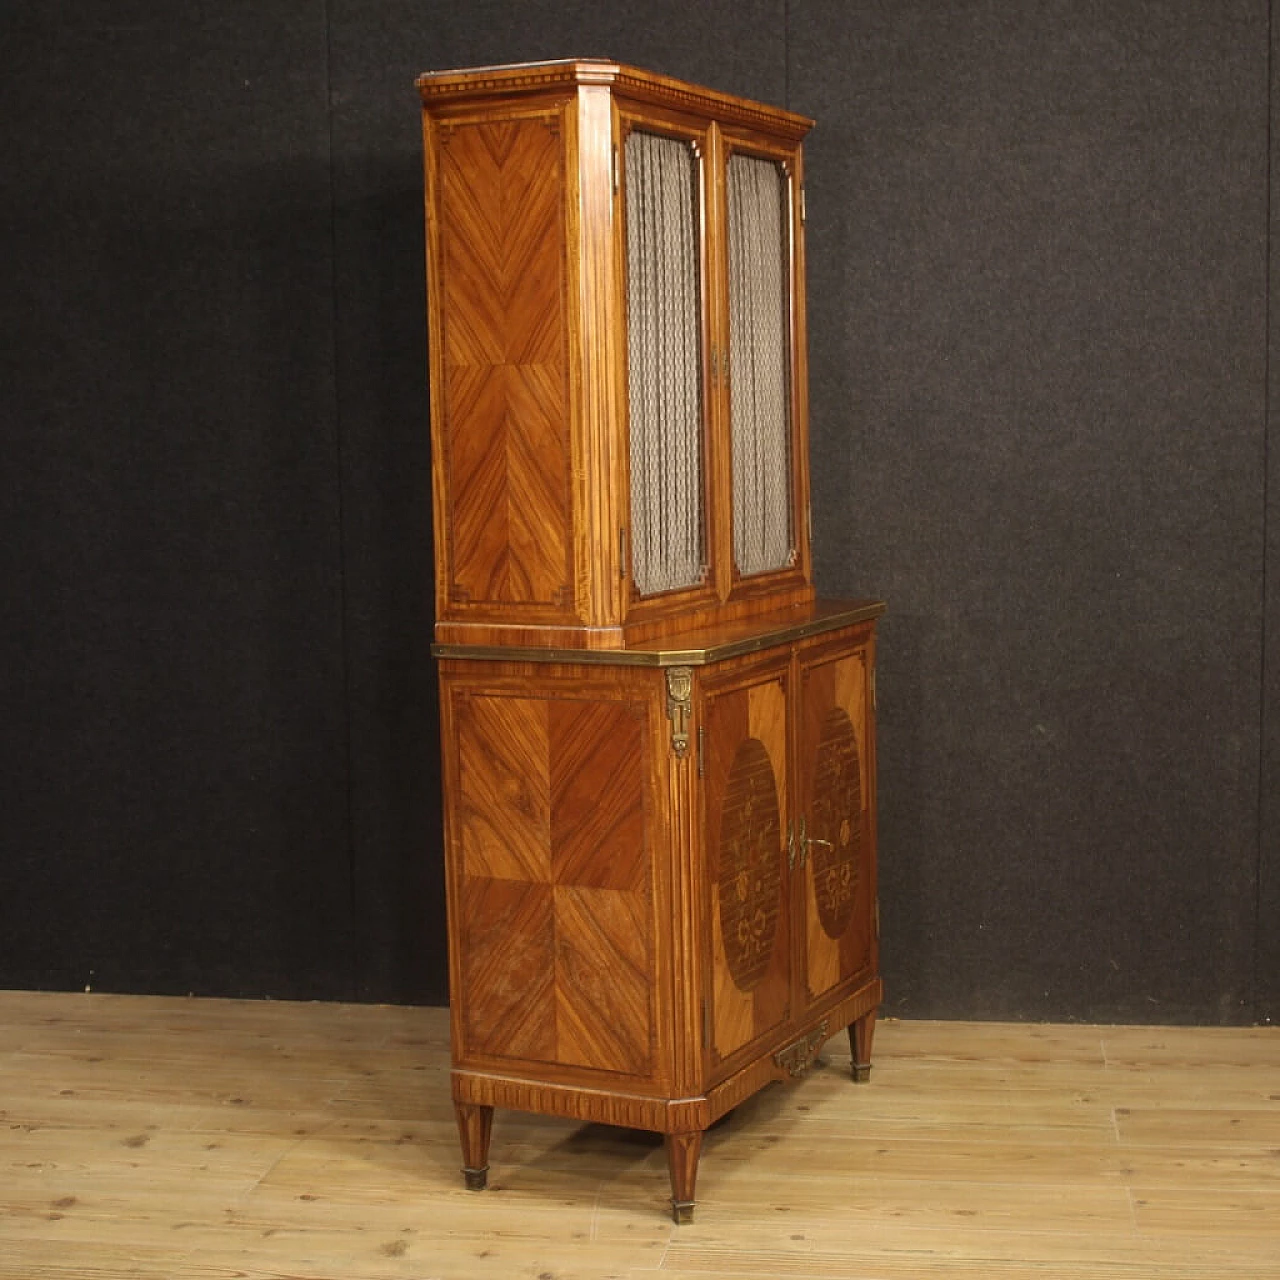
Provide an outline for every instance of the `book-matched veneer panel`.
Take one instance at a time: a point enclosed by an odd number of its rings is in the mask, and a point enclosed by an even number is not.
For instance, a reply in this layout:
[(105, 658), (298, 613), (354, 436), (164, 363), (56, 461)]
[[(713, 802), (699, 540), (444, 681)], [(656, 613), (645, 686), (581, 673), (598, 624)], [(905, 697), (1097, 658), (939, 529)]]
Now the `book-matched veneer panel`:
[(574, 617), (569, 366), (567, 347), (568, 282), (565, 211), (567, 188), (562, 111), (548, 110), (489, 120), (445, 120), (434, 128), (437, 181), (434, 293), (439, 300), (437, 437), (443, 471), (444, 598), (439, 601), (441, 617), (491, 616), (496, 609), (530, 621), (563, 622)]
[(458, 936), (454, 973), (460, 1061), (505, 1059), (649, 1078), (656, 1068), (658, 952), (654, 902), (655, 816), (651, 738), (652, 700), (621, 687), (615, 672), (590, 672), (582, 684), (553, 679), (542, 686), (516, 678), (493, 688), (494, 663), (474, 663), (472, 685), (443, 676), (443, 699), (456, 747), (447, 764), (457, 796), (450, 809), (447, 855), (451, 904)]

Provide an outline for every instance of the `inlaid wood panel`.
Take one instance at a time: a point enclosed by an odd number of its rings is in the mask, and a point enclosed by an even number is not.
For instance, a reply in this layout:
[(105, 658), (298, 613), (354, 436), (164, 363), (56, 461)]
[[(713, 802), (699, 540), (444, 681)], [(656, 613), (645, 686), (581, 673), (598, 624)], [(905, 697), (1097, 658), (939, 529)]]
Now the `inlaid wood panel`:
[(864, 817), (857, 732), (844, 707), (834, 706), (823, 716), (813, 762), (813, 801), (809, 809), (806, 845), (808, 849), (810, 877), (821, 929), (830, 939), (839, 940), (851, 921), (860, 874), (864, 840)]
[(711, 1048), (714, 1061), (725, 1061), (786, 1020), (789, 1013), (789, 891), (786, 874), (784, 824), (787, 811), (787, 677), (785, 668), (756, 677), (753, 683), (708, 695), (705, 705), (706, 817), (712, 947), (711, 986)]
[(806, 824), (807, 848), (803, 874), (804, 898), (803, 919), (806, 998), (813, 1000), (868, 968), (872, 958), (872, 919), (874, 906), (871, 864), (873, 834), (871, 824), (867, 698), (869, 676), (867, 651), (861, 648), (845, 655), (802, 666), (799, 763), (799, 811)]
[(467, 606), (500, 604), (567, 616), (572, 614), (570, 404), (566, 348), (565, 169), (558, 113), (479, 122), (445, 123), (439, 128), (437, 270), (444, 373), (440, 433), (447, 473), (448, 604), (466, 612)]
[(782, 844), (782, 826), (778, 803), (777, 779), (767, 749), (757, 737), (747, 736), (739, 742), (730, 770), (720, 813), (718, 915), (727, 966), (736, 986), (745, 993), (753, 990), (766, 977), (778, 930), (781, 870), (777, 852)]
[(462, 1055), (522, 1059), (642, 1076), (653, 1069), (655, 1027), (652, 1002), (655, 979), (651, 869), (651, 816), (647, 810), (647, 703), (495, 693), (456, 695), (452, 704), (457, 743), (457, 803), (450, 855), (458, 858)]

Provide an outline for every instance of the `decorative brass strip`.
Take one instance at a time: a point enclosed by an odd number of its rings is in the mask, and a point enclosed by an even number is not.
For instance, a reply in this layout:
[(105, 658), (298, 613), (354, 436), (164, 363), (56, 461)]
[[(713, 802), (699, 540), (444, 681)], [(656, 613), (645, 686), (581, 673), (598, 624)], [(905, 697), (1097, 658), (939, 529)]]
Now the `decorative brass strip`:
[(433, 644), (430, 652), (435, 658), (514, 662), (523, 662), (663, 668), (701, 666), (751, 654), (779, 644), (799, 641), (875, 618), (884, 613), (886, 605), (880, 601), (873, 601), (788, 626), (768, 627), (738, 639), (704, 647), (674, 648), (591, 649), (503, 645)]
[(828, 1020), (824, 1018), (812, 1032), (773, 1054), (775, 1064), (786, 1070), (791, 1077), (796, 1078), (802, 1076), (810, 1069), (820, 1047), (827, 1037), (828, 1031)]

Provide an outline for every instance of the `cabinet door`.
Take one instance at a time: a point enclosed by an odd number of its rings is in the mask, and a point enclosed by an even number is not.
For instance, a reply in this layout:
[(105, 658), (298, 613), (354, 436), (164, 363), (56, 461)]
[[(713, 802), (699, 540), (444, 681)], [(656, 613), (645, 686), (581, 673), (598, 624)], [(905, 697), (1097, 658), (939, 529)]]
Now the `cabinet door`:
[(706, 269), (702, 230), (706, 218), (705, 131), (683, 130), (671, 121), (622, 115), (621, 164), (626, 341), (631, 580), (638, 600), (699, 587), (708, 579), (708, 432), (704, 366)]
[(872, 643), (868, 638), (861, 643), (831, 641), (801, 652), (797, 776), (797, 835), (803, 899), (798, 914), (802, 982), (800, 998), (806, 1007), (871, 972), (875, 962), (874, 755), (871, 700)]
[(703, 817), (708, 870), (709, 936), (712, 956), (707, 1009), (708, 1044), (712, 1079), (723, 1076), (760, 1040), (783, 1025), (790, 1016), (791, 964), (790, 894), (786, 856), (788, 700), (789, 668), (784, 657), (711, 687), (704, 695), (701, 716), (705, 778)]
[(800, 151), (764, 151), (728, 135), (724, 176), (726, 230), (728, 415), (731, 453), (733, 578), (745, 589), (760, 589), (769, 584), (752, 580), (800, 569), (801, 543), (798, 514), (807, 508), (803, 462), (805, 405), (801, 353), (803, 306), (799, 276), (800, 230), (797, 216)]

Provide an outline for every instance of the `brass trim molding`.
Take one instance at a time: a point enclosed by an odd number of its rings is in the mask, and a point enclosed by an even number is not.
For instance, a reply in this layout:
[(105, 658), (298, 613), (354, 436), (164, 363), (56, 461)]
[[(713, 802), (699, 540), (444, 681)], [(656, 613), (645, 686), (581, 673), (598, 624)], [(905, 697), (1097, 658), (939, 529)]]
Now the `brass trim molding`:
[(796, 642), (873, 619), (884, 613), (886, 605), (877, 600), (838, 609), (804, 621), (782, 626), (762, 625), (760, 629), (735, 639), (698, 647), (639, 647), (627, 649), (587, 649), (559, 647), (447, 644), (433, 644), (430, 651), (435, 658), (493, 661), (648, 667), (658, 668), (704, 666), (757, 652), (781, 643)]

